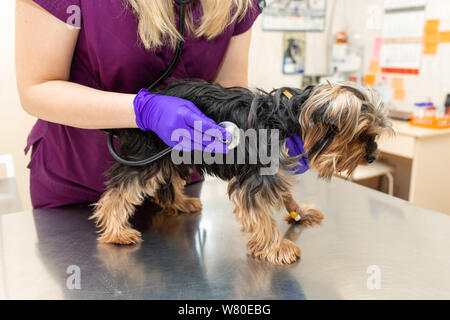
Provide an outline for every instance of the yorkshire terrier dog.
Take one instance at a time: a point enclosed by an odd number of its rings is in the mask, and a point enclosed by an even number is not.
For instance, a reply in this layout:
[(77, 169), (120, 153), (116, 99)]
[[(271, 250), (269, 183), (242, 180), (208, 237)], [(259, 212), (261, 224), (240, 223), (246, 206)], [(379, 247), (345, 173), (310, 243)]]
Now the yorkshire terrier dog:
[[(377, 92), (352, 82), (329, 83), (309, 87), (303, 90), (292, 88), (281, 88), (268, 93), (239, 87), (225, 88), (219, 85), (201, 82), (173, 82), (163, 90), (155, 93), (178, 97), (192, 101), (204, 114), (217, 122), (230, 121), (243, 130), (254, 129), (277, 129), (279, 139), (267, 139), (267, 145), (277, 144), (279, 157), (277, 173), (262, 176), (260, 169), (268, 165), (258, 160), (252, 163), (227, 163), (173, 164), (170, 153), (144, 167), (127, 166), (116, 162), (108, 172), (107, 189), (95, 207), (93, 216), (101, 234), (98, 240), (103, 243), (130, 244), (141, 242), (141, 234), (132, 228), (129, 220), (137, 206), (141, 205), (146, 197), (151, 197), (167, 214), (176, 214), (180, 212), (197, 212), (201, 210), (201, 201), (184, 194), (183, 189), (193, 171), (218, 177), (229, 182), (228, 195), (235, 205), (234, 213), (242, 226), (242, 231), (249, 234), (247, 248), (253, 256), (280, 265), (293, 263), (300, 257), (301, 251), (293, 242), (283, 238), (272, 214), (272, 210), (279, 210), (284, 206), (288, 212), (296, 212), (300, 217), (300, 223), (307, 225), (321, 224), (324, 215), (312, 206), (299, 204), (294, 200), (291, 189), (294, 182), (292, 169), (301, 156), (307, 156), (310, 168), (317, 171), (320, 178), (329, 180), (335, 172), (346, 172), (349, 176), (359, 164), (373, 162), (376, 158), (376, 138), (391, 127), (387, 119), (387, 111)], [(168, 147), (153, 132), (136, 129), (115, 130), (119, 138), (120, 155), (124, 158), (134, 160), (145, 159)], [(305, 154), (295, 157), (289, 156), (285, 140), (294, 134), (302, 138)], [(244, 145), (245, 153), (250, 153), (245, 139), (239, 143)], [(288, 214), (286, 220), (290, 223), (296, 223)], [(235, 149), (228, 152), (239, 152)]]

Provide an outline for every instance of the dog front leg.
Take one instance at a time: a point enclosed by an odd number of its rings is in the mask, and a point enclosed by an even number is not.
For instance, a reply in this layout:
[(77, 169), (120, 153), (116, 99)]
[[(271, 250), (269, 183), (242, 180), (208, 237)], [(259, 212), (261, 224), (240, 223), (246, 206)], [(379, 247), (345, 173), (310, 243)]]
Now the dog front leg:
[(242, 231), (250, 234), (248, 238), (247, 247), (253, 256), (270, 262), (270, 263), (282, 265), (290, 264), (296, 261), (301, 256), (301, 250), (291, 241), (283, 238), (279, 229), (271, 213), (271, 204), (265, 202), (265, 198), (261, 193), (250, 196), (256, 199), (256, 206), (250, 201), (247, 194), (241, 190), (238, 190), (230, 195), (236, 207), (234, 211), (239, 222), (242, 222)]
[[(284, 219), (290, 224), (300, 224), (310, 226), (321, 224), (324, 218), (324, 216), (322, 212), (311, 205), (300, 205), (296, 202), (291, 193), (287, 193), (283, 198), (284, 203), (285, 207), (288, 213)], [(291, 217), (291, 212), (294, 212), (300, 216), (300, 220), (296, 221), (295, 218)]]
[(140, 205), (144, 201), (145, 193), (137, 178), (113, 185), (109, 185), (106, 191), (101, 198), (95, 205), (95, 210), (91, 218), (95, 220), (101, 234), (98, 240), (102, 243), (110, 243), (127, 245), (141, 242), (141, 233), (131, 227), (129, 219), (134, 212), (136, 206)]

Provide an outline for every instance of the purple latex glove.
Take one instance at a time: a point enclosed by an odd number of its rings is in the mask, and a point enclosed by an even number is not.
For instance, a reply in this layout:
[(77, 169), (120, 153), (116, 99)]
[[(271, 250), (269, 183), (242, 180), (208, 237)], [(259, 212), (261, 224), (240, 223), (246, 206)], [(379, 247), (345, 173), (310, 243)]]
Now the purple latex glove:
[(186, 152), (197, 150), (220, 153), (227, 153), (228, 149), (222, 140), (231, 139), (231, 134), (201, 112), (192, 102), (176, 97), (151, 94), (147, 89), (142, 89), (136, 96), (134, 100), (134, 109), (136, 117), (136, 123), (140, 129), (145, 131), (150, 130), (155, 132), (167, 145)]
[(298, 160), (298, 162), (297, 166), (292, 170), (297, 174), (302, 174), (308, 170), (309, 168), (309, 162), (306, 154), (305, 153), (302, 138), (296, 135), (292, 136), (287, 138), (286, 141), (286, 147), (288, 148), (288, 152), (291, 157), (296, 157), (300, 155), (304, 155)]

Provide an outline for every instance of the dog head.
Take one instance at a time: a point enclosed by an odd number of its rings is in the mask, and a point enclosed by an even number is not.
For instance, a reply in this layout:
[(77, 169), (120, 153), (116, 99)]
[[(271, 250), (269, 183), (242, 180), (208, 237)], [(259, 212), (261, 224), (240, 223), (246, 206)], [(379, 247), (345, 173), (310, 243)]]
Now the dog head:
[(321, 84), (313, 88), (308, 98), (300, 107), (299, 122), (302, 129), (302, 136), (304, 143), (304, 148), (309, 160), (311, 168), (316, 169), (319, 173), (319, 177), (327, 179), (331, 178), (334, 172), (346, 172), (350, 175), (360, 163), (371, 163), (376, 160), (377, 148), (376, 140), (381, 134), (391, 131), (391, 125), (387, 118), (387, 109), (383, 103), (379, 94), (371, 88), (362, 86), (354, 82), (340, 82), (332, 84)]

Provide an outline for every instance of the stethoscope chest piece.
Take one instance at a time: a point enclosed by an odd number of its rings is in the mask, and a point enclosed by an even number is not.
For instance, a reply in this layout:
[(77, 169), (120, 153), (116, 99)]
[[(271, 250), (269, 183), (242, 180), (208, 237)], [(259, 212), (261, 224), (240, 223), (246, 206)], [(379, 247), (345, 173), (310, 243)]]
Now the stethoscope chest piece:
[(240, 142), (240, 130), (238, 126), (232, 122), (226, 121), (217, 124), (224, 128), (232, 135), (230, 140), (225, 141), (221, 141), (226, 144), (229, 150), (235, 149), (239, 144)]

